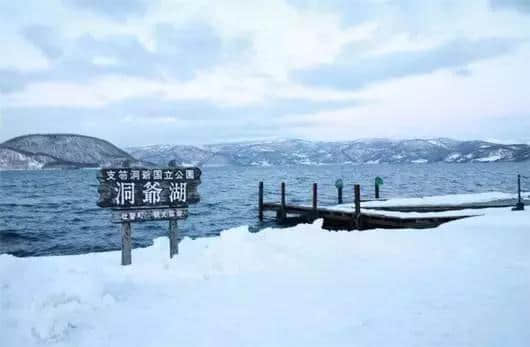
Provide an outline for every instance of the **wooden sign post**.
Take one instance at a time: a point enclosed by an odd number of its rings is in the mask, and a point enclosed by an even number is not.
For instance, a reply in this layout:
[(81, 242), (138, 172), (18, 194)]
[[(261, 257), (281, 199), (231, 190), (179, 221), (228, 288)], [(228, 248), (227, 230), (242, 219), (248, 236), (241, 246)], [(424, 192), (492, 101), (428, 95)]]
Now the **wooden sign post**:
[(189, 204), (199, 203), (200, 198), (197, 188), (200, 183), (201, 170), (195, 167), (177, 167), (173, 166), (166, 168), (129, 168), (125, 162), (122, 168), (109, 168), (101, 169), (98, 175), (99, 185), (98, 191), (100, 195), (97, 205), (101, 207), (112, 209), (112, 223), (121, 223), (122, 239), (122, 265), (131, 265), (132, 233), (131, 223), (168, 220), (169, 222), (170, 258), (178, 253), (179, 238), (177, 220), (187, 218)]

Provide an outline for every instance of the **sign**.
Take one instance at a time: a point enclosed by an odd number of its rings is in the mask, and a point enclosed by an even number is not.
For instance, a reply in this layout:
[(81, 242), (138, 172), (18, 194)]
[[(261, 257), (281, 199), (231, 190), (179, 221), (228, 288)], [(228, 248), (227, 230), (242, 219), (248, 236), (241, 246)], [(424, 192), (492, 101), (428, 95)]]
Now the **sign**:
[[(177, 224), (177, 220), (188, 218), (188, 205), (198, 203), (200, 198), (197, 188), (201, 181), (201, 169), (194, 167), (174, 167), (174, 161), (170, 161), (168, 168), (132, 168), (126, 167), (100, 169), (97, 178), (100, 184), (98, 188), (99, 198), (97, 205), (106, 208), (112, 208), (112, 223), (121, 223), (122, 244), (121, 265), (131, 265), (132, 234), (131, 223), (139, 222), (169, 220), (170, 259), (178, 252), (178, 244), (180, 239)], [(129, 166), (125, 161), (122, 166)]]
[(338, 189), (343, 188), (343, 180), (341, 179), (337, 179), (335, 183), (336, 188)]
[(375, 184), (378, 185), (383, 185), (384, 183), (382, 178), (378, 176), (375, 179)]
[(174, 220), (183, 219), (187, 218), (188, 214), (188, 210), (183, 208), (168, 208), (164, 209), (138, 209), (116, 210), (112, 211), (112, 223), (135, 222), (144, 222), (148, 221), (169, 220)]
[(201, 169), (194, 167), (174, 167), (153, 169), (141, 168), (113, 168), (101, 169), (98, 176), (100, 184), (98, 190), (100, 197), (97, 206), (116, 208), (152, 208), (177, 207), (184, 208), (191, 204), (199, 203), (200, 199), (197, 188), (200, 183)]

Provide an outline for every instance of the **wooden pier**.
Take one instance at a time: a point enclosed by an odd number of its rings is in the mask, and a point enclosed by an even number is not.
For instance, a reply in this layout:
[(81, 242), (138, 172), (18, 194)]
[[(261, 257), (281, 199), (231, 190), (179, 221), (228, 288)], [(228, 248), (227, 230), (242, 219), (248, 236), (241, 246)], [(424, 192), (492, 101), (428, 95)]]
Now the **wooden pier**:
[[(286, 192), (286, 184), (282, 182), (280, 188), (280, 202), (264, 202), (264, 182), (259, 182), (258, 206), (260, 222), (264, 220), (265, 212), (274, 212), (279, 225), (292, 225), (300, 223), (309, 223), (319, 218), (323, 218), (323, 228), (330, 230), (364, 230), (378, 228), (392, 229), (403, 228), (412, 228), (419, 229), (436, 227), (444, 223), (478, 215), (477, 213), (463, 212), (452, 215), (444, 214), (437, 215), (432, 212), (439, 212), (498, 207), (509, 207), (514, 206), (514, 201), (506, 201), (470, 204), (430, 206), (392, 206), (368, 207), (361, 209), (361, 197), (359, 184), (354, 186), (354, 204), (351, 209), (343, 207), (323, 207), (318, 205), (318, 187), (316, 183), (313, 184), (313, 197), (311, 205), (296, 205), (287, 203)], [(420, 212), (407, 216), (398, 215), (394, 212)], [(417, 216), (422, 213), (426, 214), (423, 216)], [(339, 200), (343, 197), (339, 196)]]

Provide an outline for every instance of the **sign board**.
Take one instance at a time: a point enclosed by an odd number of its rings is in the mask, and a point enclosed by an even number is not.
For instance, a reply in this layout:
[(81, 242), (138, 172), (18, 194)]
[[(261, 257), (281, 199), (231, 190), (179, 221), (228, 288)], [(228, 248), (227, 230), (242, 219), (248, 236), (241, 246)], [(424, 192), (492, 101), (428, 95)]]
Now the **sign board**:
[(343, 188), (344, 184), (342, 179), (337, 179), (335, 183), (336, 188), (339, 189)]
[(384, 183), (382, 178), (378, 176), (375, 179), (375, 184), (378, 185), (383, 185)]
[[(178, 253), (179, 233), (178, 235), (177, 221), (188, 216), (188, 205), (198, 203), (200, 198), (197, 188), (201, 181), (201, 169), (194, 167), (175, 167), (171, 161), (168, 168), (132, 168), (126, 167), (101, 169), (97, 177), (99, 184), (98, 191), (100, 195), (97, 205), (106, 208), (112, 208), (112, 222), (121, 223), (122, 245), (122, 265), (130, 265), (131, 261), (132, 235), (131, 223), (153, 221), (169, 220), (170, 258)], [(129, 166), (125, 162), (122, 166)]]
[(200, 183), (201, 169), (194, 167), (173, 167), (156, 169), (138, 168), (111, 168), (101, 169), (98, 176), (100, 184), (98, 190), (100, 197), (97, 206), (108, 208), (154, 208), (175, 207), (184, 208), (191, 204), (199, 203), (200, 199), (197, 188)]
[(137, 222), (142, 222), (164, 220), (176, 220), (183, 219), (187, 218), (188, 214), (188, 210), (184, 208), (166, 208), (162, 209), (137, 209), (115, 210), (112, 211), (112, 223)]

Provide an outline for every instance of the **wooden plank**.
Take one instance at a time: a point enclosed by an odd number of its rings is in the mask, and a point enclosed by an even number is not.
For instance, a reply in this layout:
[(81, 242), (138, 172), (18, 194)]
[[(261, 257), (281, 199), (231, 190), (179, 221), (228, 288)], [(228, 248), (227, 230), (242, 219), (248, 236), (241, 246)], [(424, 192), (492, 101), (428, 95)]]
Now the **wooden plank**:
[(172, 220), (185, 219), (188, 215), (188, 210), (185, 208), (159, 208), (155, 209), (134, 209), (112, 210), (112, 223), (135, 222), (135, 223), (142, 222), (153, 221)]
[[(461, 216), (442, 216), (438, 217), (434, 216), (424, 217), (402, 217), (361, 213), (357, 215), (354, 210), (350, 212), (331, 208), (319, 207), (318, 212), (319, 216), (325, 219), (325, 225), (329, 226), (331, 230), (350, 230), (354, 229), (363, 230), (377, 228), (431, 228), (447, 222), (464, 218), (471, 217), (471, 215)], [(297, 214), (302, 217), (309, 218), (313, 216), (314, 210), (313, 206), (285, 205), (285, 211), (289, 214)], [(283, 210), (280, 203), (264, 203), (264, 210), (270, 210), (279, 213)]]
[(129, 222), (121, 223), (121, 236), (122, 240), (121, 255), (121, 265), (130, 265), (132, 262), (131, 250), (132, 248), (132, 239), (131, 241), (132, 235), (131, 225)]

